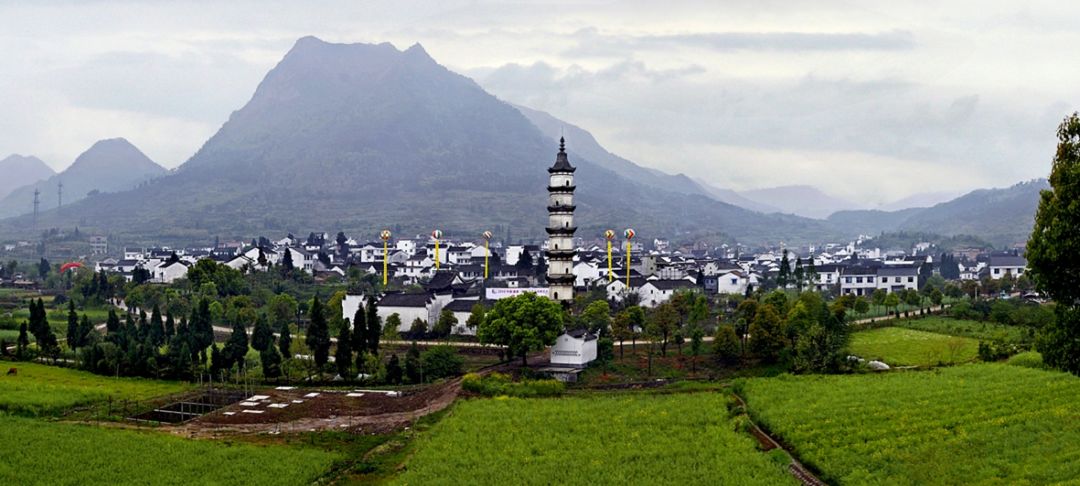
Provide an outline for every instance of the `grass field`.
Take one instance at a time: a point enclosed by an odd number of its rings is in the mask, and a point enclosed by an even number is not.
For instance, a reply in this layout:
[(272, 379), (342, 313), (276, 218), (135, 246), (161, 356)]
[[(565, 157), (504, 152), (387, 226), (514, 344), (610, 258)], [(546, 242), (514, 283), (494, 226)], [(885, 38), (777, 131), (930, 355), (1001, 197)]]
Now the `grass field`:
[(327, 472), (340, 457), (334, 453), (307, 448), (275, 446), (267, 447), (185, 439), (161, 433), (143, 432), (50, 422), (13, 417), (0, 417), (0, 443), (5, 444), (3, 452), (4, 460), (0, 462), (0, 485), (111, 485), (134, 484), (175, 485), (207, 484), (284, 485), (309, 484)]
[(983, 322), (936, 316), (931, 316), (919, 319), (894, 321), (893, 325), (910, 329), (971, 338), (978, 340), (998, 342), (1012, 344), (1017, 344), (1031, 341), (1031, 336), (1025, 336), (1025, 327), (1017, 326), (1011, 326), (990, 322)]
[(23, 416), (39, 416), (56, 414), (73, 407), (104, 401), (111, 397), (115, 400), (141, 400), (180, 392), (190, 388), (189, 384), (133, 378), (111, 378), (71, 369), (26, 362), (12, 362), (0, 361), (0, 372), (6, 372), (9, 367), (18, 368), (18, 373), (14, 376), (0, 375), (0, 411)]
[(738, 431), (727, 413), (728, 396), (714, 392), (685, 395), (631, 395), (552, 399), (482, 399), (460, 402), (425, 436), (417, 440), (416, 452), (406, 464), (406, 472), (397, 479), (399, 484), (700, 484), (765, 485), (794, 484), (794, 479), (784, 470), (783, 465), (756, 449), (756, 443), (749, 435)]
[(748, 380), (739, 387), (755, 420), (792, 447), (800, 460), (823, 473), (821, 478), (831, 483), (859, 485), (972, 484), (1075, 484), (1080, 473), (1080, 378), (1061, 373), (1000, 364), (972, 364), (930, 371), (841, 376), (806, 376)]
[(880, 360), (892, 366), (932, 366), (940, 364), (952, 364), (972, 361), (978, 356), (978, 341), (974, 339), (895, 327), (888, 327), (852, 333), (849, 349), (852, 354), (868, 360)]

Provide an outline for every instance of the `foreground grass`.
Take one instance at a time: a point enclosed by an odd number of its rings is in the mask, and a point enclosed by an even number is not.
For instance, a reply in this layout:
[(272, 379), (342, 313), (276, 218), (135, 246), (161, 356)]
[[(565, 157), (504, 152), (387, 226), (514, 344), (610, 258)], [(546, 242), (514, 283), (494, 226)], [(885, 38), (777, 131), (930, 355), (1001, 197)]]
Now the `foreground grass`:
[(4, 460), (0, 462), (0, 484), (19, 485), (108, 485), (137, 484), (172, 485), (210, 484), (217, 485), (285, 485), (308, 484), (326, 473), (339, 458), (337, 454), (308, 448), (269, 447), (191, 440), (154, 432), (141, 432), (0, 416), (0, 443), (4, 444)]
[(1018, 344), (1032, 341), (1032, 336), (1024, 334), (1031, 331), (1021, 326), (1012, 326), (989, 322), (982, 322), (970, 320), (956, 319), (938, 316), (930, 316), (920, 319), (894, 321), (894, 326), (930, 332), (971, 338), (984, 341), (992, 341), (1009, 344)]
[(753, 418), (793, 448), (802, 461), (821, 472), (822, 479), (832, 483), (857, 485), (974, 484), (1028, 484), (1075, 483), (1080, 474), (1080, 379), (1067, 374), (999, 364), (974, 364), (922, 372), (899, 372), (853, 376), (807, 376), (749, 380), (740, 386)]
[(87, 405), (108, 400), (141, 400), (181, 392), (190, 388), (190, 384), (133, 378), (112, 378), (81, 371), (27, 362), (12, 362), (0, 361), (0, 373), (6, 373), (8, 368), (17, 368), (18, 372), (15, 376), (0, 375), (0, 411), (23, 416), (40, 416), (57, 414), (73, 407)]
[(407, 471), (397, 479), (400, 484), (700, 484), (764, 485), (795, 484), (782, 465), (756, 449), (755, 440), (738, 430), (727, 412), (728, 395), (715, 392), (684, 395), (649, 395), (551, 399), (481, 399), (462, 402), (415, 444), (417, 451), (407, 463)]
[(888, 327), (852, 333), (849, 349), (852, 354), (868, 360), (879, 360), (893, 366), (932, 366), (940, 364), (952, 364), (972, 361), (978, 356), (978, 341), (974, 339), (895, 327)]

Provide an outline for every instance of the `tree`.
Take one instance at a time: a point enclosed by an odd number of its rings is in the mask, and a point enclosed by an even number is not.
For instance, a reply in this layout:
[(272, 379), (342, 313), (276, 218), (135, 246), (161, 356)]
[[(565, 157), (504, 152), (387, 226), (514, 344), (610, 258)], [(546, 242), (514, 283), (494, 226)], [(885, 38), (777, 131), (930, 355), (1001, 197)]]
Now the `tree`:
[(692, 323), (690, 329), (690, 348), (692, 359), (692, 371), (696, 373), (696, 366), (698, 358), (701, 355), (703, 343), (704, 332), (700, 325), (696, 323)]
[(353, 328), (351, 336), (351, 349), (357, 353), (358, 370), (362, 365), (363, 361), (361, 355), (365, 354), (368, 348), (367, 341), (367, 335), (366, 312), (363, 305), (359, 305), (352, 319)]
[(661, 350), (661, 354), (666, 357), (667, 346), (672, 335), (678, 327), (679, 323), (679, 316), (673, 305), (669, 302), (665, 302), (654, 308), (651, 314), (647, 325), (648, 333), (651, 339), (660, 341)]
[(337, 344), (335, 352), (335, 362), (339, 375), (346, 377), (352, 364), (352, 341), (349, 326), (347, 319), (340, 327), (337, 339)]
[(451, 333), (454, 327), (458, 324), (458, 320), (449, 309), (443, 309), (440, 313), (439, 318), (434, 328), (434, 334), (438, 337), (448, 337)]
[(805, 282), (805, 276), (801, 258), (797, 256), (794, 270), (793, 279), (797, 290), (801, 292)]
[(149, 325), (148, 335), (152, 343), (156, 346), (162, 346), (165, 342), (165, 334), (166, 334), (161, 313), (160, 307), (155, 303), (152, 309)]
[(713, 352), (715, 360), (719, 363), (724, 364), (732, 364), (737, 362), (741, 356), (740, 347), (740, 342), (735, 330), (734, 326), (721, 324), (717, 329), (713, 343)]
[(897, 293), (893, 292), (887, 295), (884, 300), (883, 305), (888, 309), (892, 309), (894, 310), (900, 305), (901, 301)]
[(460, 375), (465, 361), (460, 357), (454, 347), (447, 345), (438, 345), (430, 348), (422, 353), (421, 358), (424, 379), (430, 381), (442, 378)]
[(412, 384), (418, 384), (423, 382), (422, 364), (420, 358), (421, 354), (415, 340), (411, 345), (406, 354), (404, 371), (407, 381)]
[(628, 311), (624, 310), (618, 313), (612, 321), (611, 327), (612, 331), (612, 336), (619, 342), (620, 350), (620, 359), (624, 357), (624, 341), (633, 338), (633, 333), (630, 324), (630, 316)]
[(772, 305), (764, 304), (757, 309), (754, 320), (749, 328), (751, 351), (767, 362), (775, 362), (786, 345), (783, 328), (783, 323), (780, 316)]
[(580, 319), (581, 323), (592, 333), (606, 335), (610, 326), (611, 320), (609, 303), (605, 300), (598, 300), (589, 304), (582, 313)]
[(262, 352), (273, 346), (273, 333), (266, 319), (262, 314), (257, 319), (252, 333), (251, 342), (251, 347), (256, 350)]
[(486, 312), (486, 308), (483, 303), (478, 302), (472, 306), (470, 315), (466, 322), (466, 326), (471, 329), (475, 330), (483, 320)]
[(788, 255), (788, 251), (784, 249), (778, 275), (777, 276), (777, 287), (780, 289), (785, 289), (790, 282), (790, 272), (791, 270)]
[(533, 269), (533, 261), (530, 253), (527, 248), (523, 248), (521, 253), (515, 266), (518, 270), (525, 271)]
[[(285, 276), (290, 276), (295, 268), (294, 261), (292, 255), (292, 251), (289, 247), (284, 250), (284, 255), (282, 261), (282, 271)], [(260, 257), (262, 254), (260, 250)]]
[(853, 310), (860, 314), (866, 314), (869, 310), (869, 304), (867, 300), (864, 296), (857, 296), (853, 304)]
[(399, 313), (392, 313), (387, 319), (381, 334), (381, 339), (384, 341), (395, 341), (400, 339), (399, 331), (401, 330), (402, 323)]
[(366, 325), (367, 323), (366, 339), (369, 353), (374, 356), (378, 356), (378, 351), (381, 332), (381, 320), (379, 316), (376, 302), (373, 296), (367, 299), (366, 313)]
[(626, 309), (629, 317), (629, 324), (631, 333), (632, 349), (636, 353), (636, 340), (638, 333), (644, 330), (646, 325), (646, 315), (643, 308), (637, 305), (633, 305)]
[(79, 332), (79, 318), (75, 311), (74, 302), (69, 299), (68, 304), (67, 324), (66, 339), (68, 347), (74, 350), (80, 347), (81, 343), (78, 336)]
[(936, 288), (931, 291), (930, 296), (931, 301), (934, 306), (941, 306), (944, 296), (943, 292)]
[(392, 354), (386, 367), (386, 378), (388, 383), (395, 385), (401, 384), (403, 377), (403, 370), (401, 366), (397, 354)]
[(20, 323), (19, 332), (16, 344), (17, 348), (16, 355), (21, 359), (25, 357), (29, 344), (28, 327), (26, 322)]
[(1042, 354), (1047, 365), (1080, 375), (1080, 252), (1080, 207), (1076, 203), (1080, 198), (1080, 115), (1074, 113), (1064, 119), (1057, 131), (1059, 142), (1049, 178), (1050, 188), (1041, 192), (1034, 228), (1027, 245), (1028, 274), (1039, 291), (1044, 293), (1056, 302), (1055, 319), (1040, 331), (1036, 347)]
[(260, 359), (264, 378), (275, 379), (281, 376), (281, 366), (282, 358), (275, 347), (272, 342), (264, 349), (260, 353)]
[(176, 332), (175, 320), (171, 312), (166, 312), (166, 318), (164, 324), (164, 333), (166, 342), (170, 341)]
[(316, 367), (322, 369), (328, 361), (330, 344), (331, 344), (327, 323), (323, 311), (323, 307), (317, 295), (313, 299), (309, 312), (311, 323), (308, 329), (305, 342), (308, 347), (313, 353)]
[(871, 300), (875, 307), (880, 307), (884, 306), (888, 293), (885, 289), (878, 288), (873, 291), (871, 295)]
[(235, 363), (239, 370), (243, 370), (246, 356), (249, 348), (248, 343), (248, 337), (245, 327), (237, 321), (233, 326), (232, 332), (222, 351), (222, 356), (227, 368), (231, 368)]
[(526, 356), (529, 351), (542, 350), (544, 346), (552, 345), (563, 330), (563, 310), (560, 304), (545, 297), (540, 297), (530, 291), (517, 296), (498, 300), (493, 308), (485, 316), (484, 322), (478, 327), (477, 334), (481, 343), (507, 346), (509, 356), (517, 356), (521, 358), (523, 366), (527, 364)]
[(423, 320), (416, 316), (411, 324), (410, 328), (409, 333), (414, 339), (418, 337), (423, 337), (427, 332), (427, 324)]
[(281, 328), (278, 340), (278, 348), (283, 359), (289, 359), (292, 357), (291, 346), (292, 339), (289, 325), (287, 324)]
[(38, 269), (39, 275), (42, 280), (46, 279), (50, 271), (51, 267), (50, 263), (45, 258), (41, 258), (39, 262)]
[(91, 344), (91, 338), (93, 331), (93, 325), (88, 316), (84, 314), (81, 320), (76, 337), (78, 345), (80, 348)]
[(267, 314), (273, 329), (277, 332), (281, 332), (282, 328), (288, 326), (297, 317), (298, 304), (295, 298), (286, 293), (281, 293), (274, 296), (268, 303)]
[(114, 309), (110, 309), (108, 313), (106, 324), (106, 333), (109, 335), (113, 335), (120, 331), (120, 323), (119, 318)]

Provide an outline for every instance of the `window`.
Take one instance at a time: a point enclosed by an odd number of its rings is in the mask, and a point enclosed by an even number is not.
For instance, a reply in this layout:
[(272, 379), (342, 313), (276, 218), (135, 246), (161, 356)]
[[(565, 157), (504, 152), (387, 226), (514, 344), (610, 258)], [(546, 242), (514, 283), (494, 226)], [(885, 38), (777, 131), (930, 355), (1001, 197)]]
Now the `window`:
[(875, 277), (871, 276), (872, 277), (868, 277), (868, 282), (870, 283), (874, 283), (875, 279)]
[(994, 274), (1000, 274), (1000, 270), (999, 268), (995, 268), (994, 270)]
[(850, 283), (852, 282), (852, 278), (850, 277), (845, 277), (845, 283), (851, 284)]
[(908, 277), (908, 281), (909, 283), (914, 282), (914, 277)]
[(856, 283), (863, 283), (863, 277), (856, 277)]
[(737, 278), (732, 278), (731, 280), (731, 284), (733, 285), (737, 284)]

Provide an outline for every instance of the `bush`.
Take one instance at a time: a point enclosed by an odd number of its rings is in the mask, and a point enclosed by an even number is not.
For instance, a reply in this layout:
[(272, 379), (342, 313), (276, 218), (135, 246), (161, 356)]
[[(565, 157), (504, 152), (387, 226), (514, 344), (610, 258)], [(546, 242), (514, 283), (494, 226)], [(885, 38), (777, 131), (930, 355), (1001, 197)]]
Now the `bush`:
[(456, 349), (450, 346), (444, 345), (439, 345), (431, 348), (425, 351), (421, 354), (422, 370), (423, 377), (426, 381), (430, 381), (442, 378), (460, 375), (464, 364), (464, 360), (457, 353)]
[(1043, 361), (1041, 354), (1036, 351), (1028, 351), (1012, 356), (1007, 362), (1007, 364), (1017, 366), (1038, 369), (1045, 369), (1047, 368)]
[(472, 372), (464, 377), (462, 385), (465, 390), (485, 396), (539, 397), (555, 396), (560, 395), (565, 391), (565, 384), (553, 379), (546, 379), (538, 380), (524, 379), (514, 383), (508, 375), (497, 373), (481, 376)]
[(1027, 348), (1011, 343), (987, 342), (979, 341), (978, 354), (980, 360), (986, 362), (998, 361), (1026, 350)]

